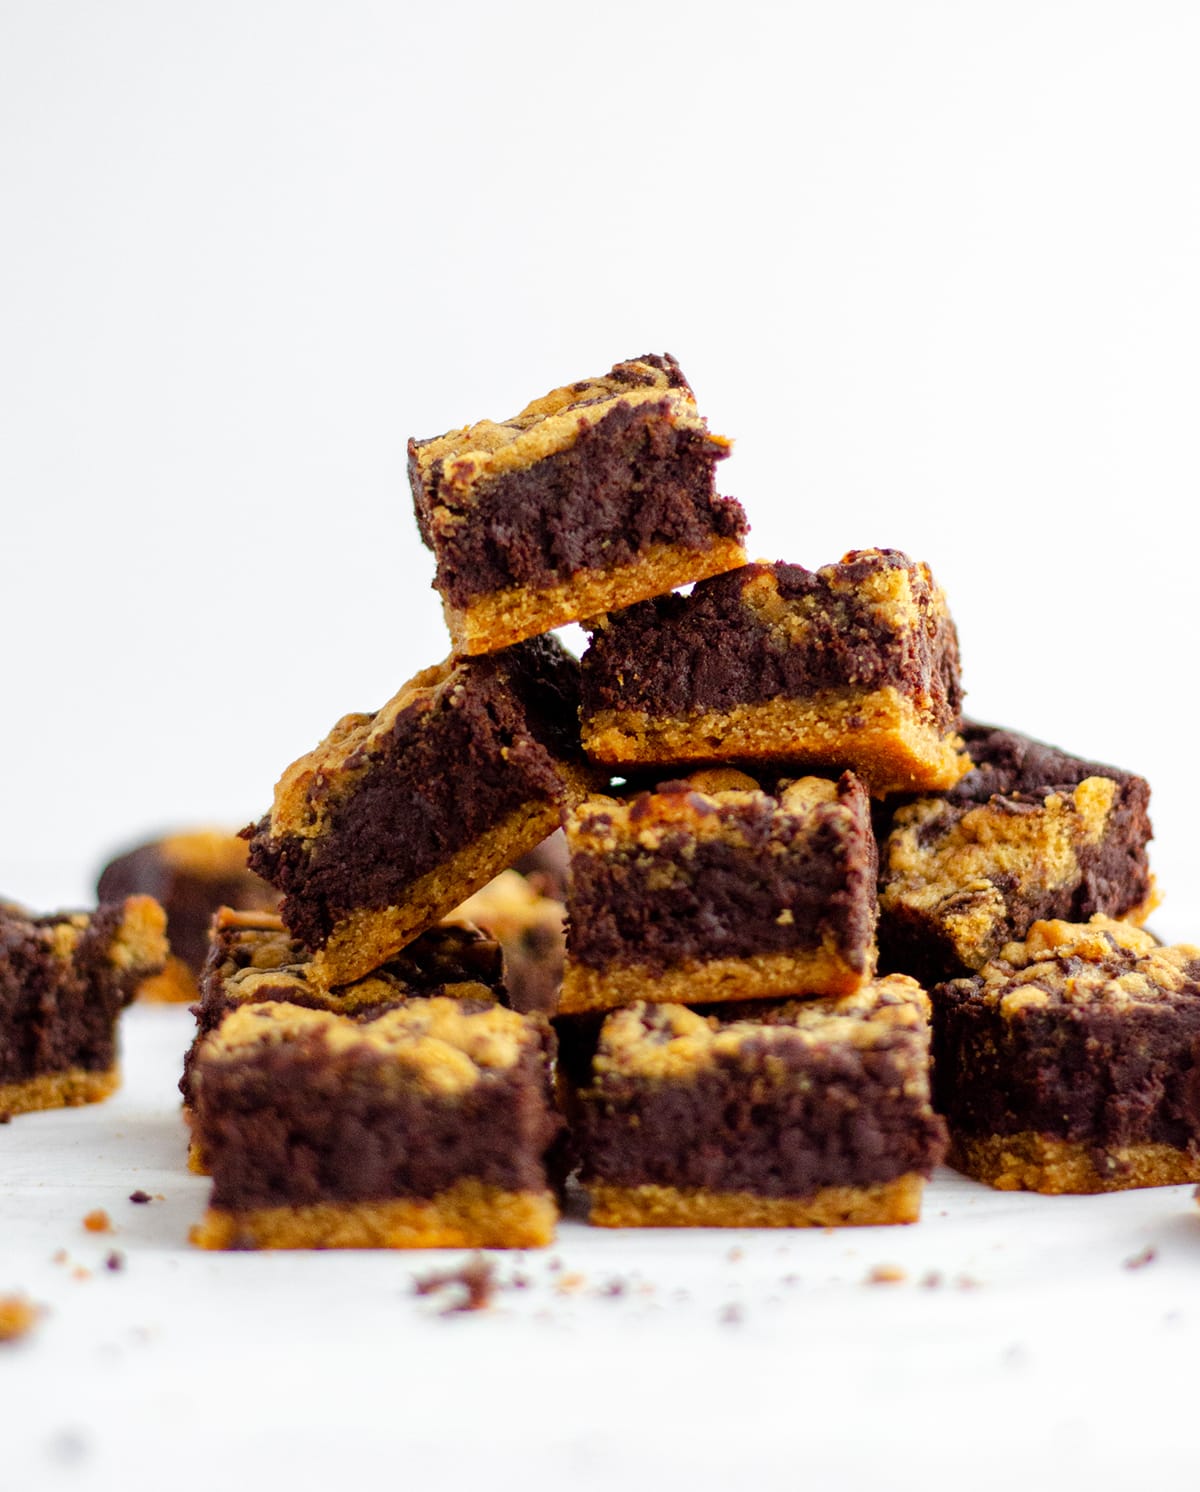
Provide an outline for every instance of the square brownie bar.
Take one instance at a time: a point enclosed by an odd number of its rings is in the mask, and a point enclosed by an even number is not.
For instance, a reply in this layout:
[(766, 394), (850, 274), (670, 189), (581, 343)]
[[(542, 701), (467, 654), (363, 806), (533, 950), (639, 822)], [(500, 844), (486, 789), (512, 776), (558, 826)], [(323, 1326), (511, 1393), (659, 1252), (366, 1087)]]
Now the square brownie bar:
[(616, 365), (609, 374), (556, 389), (504, 423), (485, 421), (434, 439), (409, 442), (409, 471), (420, 535), (437, 559), (435, 583), (457, 653), (485, 653), (593, 614), (613, 609), (744, 563), (745, 515), (736, 500), (715, 496), (714, 464), (728, 454), (730, 441), (710, 434), (675, 359), (652, 355)]
[(866, 791), (851, 773), (835, 782), (813, 776), (782, 783), (770, 794), (745, 774), (726, 769), (702, 772), (624, 801), (601, 795), (586, 800), (569, 816), (566, 829), (572, 864), (568, 903), (568, 949), (559, 1014), (624, 1006), (636, 1000), (699, 1002), (852, 991), (873, 973), (877, 859)]
[(662, 596), (588, 624), (592, 641), (582, 661), (582, 724), (585, 749), (596, 761), (611, 764), (777, 761), (811, 769), (854, 770), (875, 794), (951, 787), (969, 766), (957, 734), (961, 701), (957, 636), (944, 599), (926, 567), (893, 550), (862, 550), (812, 572), (796, 565), (756, 563), (698, 584), (690, 594)]
[(93, 1102), (107, 1098), (119, 1084), (115, 1031), (120, 1010), (131, 1001), (139, 981), (161, 971), (167, 956), (164, 912), (152, 898), (139, 896), (100, 906), (95, 912), (36, 916), (10, 903), (0, 903), (0, 1116)]
[(277, 786), (272, 811), (250, 830), (250, 867), (285, 894), (280, 909), (288, 929), (312, 954), (312, 977), (328, 985), (350, 982), (378, 966), (558, 827), (565, 803), (584, 783), (577, 729), (577, 662), (551, 637), (540, 637), (486, 658), (444, 664), (418, 675), (376, 714), (346, 716), (319, 746), (288, 768)]
[(606, 1226), (787, 1226), (900, 1223), (918, 1219), (923, 1185), (945, 1150), (945, 1127), (929, 1105), (928, 998), (914, 981), (894, 975), (843, 997), (785, 1002), (749, 1017), (721, 1020), (674, 1005), (638, 1004), (607, 1016), (601, 1029), (590, 1084), (575, 1095), (573, 1132), (581, 1162), (580, 1178), (592, 1197), (591, 1222)]
[(1011, 941), (1023, 938), (1036, 920), (1059, 919), (1081, 922), (1098, 913), (1141, 922), (1155, 904), (1146, 848), (1151, 835), (1148, 783), (1134, 774), (1076, 758), (1017, 733), (969, 722), (962, 733), (975, 767), (949, 793), (904, 804), (886, 817), (881, 847), (880, 940), (881, 967), (909, 973), (927, 985), (981, 968)]
[(551, 1241), (557, 1215), (543, 1160), (559, 1124), (548, 1103), (547, 1025), (491, 1003), (434, 997), (412, 1000), (367, 1022), (284, 1003), (253, 1004), (234, 1011), (199, 1046), (192, 1079), (196, 1136), (208, 1160), (214, 1184), (208, 1213), (190, 1236), (204, 1248), (538, 1247)]
[(977, 975), (941, 984), (933, 993), (934, 1097), (951, 1133), (950, 1164), (1001, 1191), (1023, 1189), (1046, 1193), (1087, 1193), (1200, 1181), (1200, 947), (1164, 947), (1132, 925), (1097, 915), (1086, 924), (1041, 920)]
[(165, 908), (170, 955), (163, 973), (142, 982), (136, 998), (156, 1002), (190, 1002), (197, 997), (196, 979), (206, 959), (209, 929), (214, 914), (222, 905), (248, 911), (271, 910), (278, 904), (278, 893), (247, 868), (247, 844), (235, 831), (209, 828), (176, 833), (138, 846), (107, 863), (98, 879), (97, 894), (102, 904), (136, 894), (151, 895)]

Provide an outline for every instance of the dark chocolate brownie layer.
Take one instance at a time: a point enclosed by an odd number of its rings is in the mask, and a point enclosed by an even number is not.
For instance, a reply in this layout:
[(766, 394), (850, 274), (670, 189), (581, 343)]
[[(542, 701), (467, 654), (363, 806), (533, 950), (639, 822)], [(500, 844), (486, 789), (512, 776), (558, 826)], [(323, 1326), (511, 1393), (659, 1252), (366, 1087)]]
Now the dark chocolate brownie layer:
[[(894, 684), (901, 692), (928, 697), (935, 725), (943, 732), (955, 728), (961, 705), (957, 640), (952, 624), (941, 630), (935, 651), (897, 642), (896, 628), (857, 586), (889, 569), (909, 568), (910, 560), (895, 550), (855, 552), (839, 564), (813, 572), (793, 564), (754, 564), (699, 582), (688, 597), (674, 593), (630, 606), (594, 631), (582, 664), (582, 698), (585, 717), (606, 710), (641, 710), (656, 716), (684, 716), (847, 687), (868, 690)], [(766, 575), (772, 576), (782, 603), (807, 602), (802, 642), (784, 646), (764, 613), (747, 603), (748, 587)]]
[(131, 1001), (138, 982), (156, 969), (143, 963), (121, 971), (109, 959), (125, 915), (125, 905), (120, 903), (102, 906), (90, 915), (68, 957), (59, 957), (50, 946), (55, 930), (75, 920), (65, 916), (32, 916), (0, 902), (0, 1084), (12, 1083), (73, 1067), (100, 1073), (113, 1067), (116, 1055), (115, 1022), (120, 1010)]
[(579, 1105), (580, 1151), (585, 1158), (581, 1179), (621, 1186), (663, 1185), (743, 1192), (772, 1197), (804, 1197), (827, 1186), (859, 1186), (888, 1181), (913, 1171), (928, 1174), (944, 1152), (944, 1132), (934, 1116), (914, 1116), (913, 1102), (903, 1094), (908, 1068), (885, 1049), (863, 1053), (814, 1050), (775, 1041), (760, 1048), (778, 1069), (752, 1085), (744, 1072), (715, 1067), (687, 1081), (666, 1080), (652, 1086), (610, 1074), (597, 1088), (602, 1101)]
[(1045, 793), (1055, 788), (1075, 786), (1092, 776), (1107, 777), (1124, 786), (1137, 786), (1133, 796), (1145, 806), (1150, 792), (1144, 779), (1122, 769), (1081, 759), (1014, 731), (968, 720), (964, 721), (961, 733), (974, 767), (945, 796), (950, 803), (976, 804), (985, 802), (994, 795), (1018, 798), (1031, 795), (1040, 802)]
[[(204, 1151), (214, 1178), (212, 1207), (231, 1210), (410, 1197), (429, 1198), (467, 1176), (506, 1191), (544, 1191), (546, 1183), (541, 1156), (558, 1129), (546, 1106), (542, 1057), (534, 1048), (523, 1052), (516, 1065), (448, 1100), (435, 1100), (425, 1091), (373, 1080), (372, 1069), (387, 1072), (386, 1058), (373, 1064), (358, 1054), (344, 1071), (323, 1044), (302, 1039), (255, 1055), (253, 1061), (210, 1062), (204, 1069), (199, 1104)], [(312, 1101), (323, 1086), (337, 1099), (328, 1105)]]
[(558, 758), (579, 755), (573, 710), (577, 694), (577, 664), (552, 637), (524, 641), (502, 653), (457, 664), (450, 677), (460, 682), (433, 691), (421, 690), (397, 715), (386, 736), (344, 762), (347, 775), (365, 769), (347, 792), (331, 804), (327, 826), (318, 835), (274, 834), (271, 814), (249, 830), (251, 868), (285, 893), (281, 911), (290, 930), (311, 950), (323, 947), (338, 919), (356, 908), (386, 908), (403, 897), (408, 887), (530, 800), (557, 801), (564, 786)]
[[(839, 788), (846, 803), (859, 803), (860, 813), (852, 818), (839, 800), (815, 809), (802, 834), (781, 829), (779, 800), (769, 796), (725, 809), (735, 836), (697, 838), (687, 829), (664, 831), (655, 849), (638, 846), (625, 853), (598, 855), (584, 851), (573, 854), (568, 947), (573, 958), (598, 970), (629, 962), (660, 971), (692, 958), (712, 959), (816, 948), (828, 943), (842, 950), (865, 950), (871, 943), (876, 903), (868, 892), (876, 873), (876, 852), (861, 786), (846, 773)], [(658, 794), (692, 794), (692, 784), (684, 781), (660, 784)], [(789, 908), (791, 916), (780, 919), (780, 908)], [(682, 878), (672, 873), (680, 866), (687, 872)]]

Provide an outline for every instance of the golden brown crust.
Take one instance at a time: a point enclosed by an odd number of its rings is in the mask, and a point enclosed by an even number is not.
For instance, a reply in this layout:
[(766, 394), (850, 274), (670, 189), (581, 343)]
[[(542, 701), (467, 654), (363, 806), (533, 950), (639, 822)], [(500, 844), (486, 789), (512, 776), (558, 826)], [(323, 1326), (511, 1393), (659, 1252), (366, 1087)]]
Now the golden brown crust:
[(1046, 1194), (1087, 1194), (1200, 1182), (1200, 1155), (1156, 1142), (1119, 1148), (1106, 1152), (1111, 1168), (1098, 1169), (1092, 1147), (1027, 1131), (1016, 1134), (975, 1137), (952, 1135), (947, 1162), (961, 1172), (1002, 1191), (1026, 1190)]
[(958, 734), (939, 735), (908, 697), (891, 686), (876, 691), (828, 690), (803, 701), (785, 698), (668, 720), (639, 711), (603, 710), (582, 721), (583, 745), (591, 757), (608, 765), (671, 764), (712, 761), (786, 761), (798, 766), (834, 764), (852, 769), (877, 797), (893, 792), (949, 790), (972, 766)]
[(566, 582), (546, 587), (514, 587), (482, 596), (463, 609), (443, 600), (445, 618), (457, 655), (487, 654), (550, 630), (665, 593), (679, 586), (740, 567), (747, 560), (741, 541), (719, 537), (701, 550), (666, 544), (647, 545), (629, 564), (602, 569), (581, 569)]
[(470, 1179), (457, 1183), (431, 1199), (404, 1198), (369, 1202), (323, 1203), (297, 1207), (262, 1208), (233, 1213), (210, 1208), (189, 1235), (191, 1243), (204, 1249), (343, 1248), (530, 1248), (547, 1246), (553, 1239), (558, 1213), (551, 1194), (504, 1191)]
[(559, 826), (560, 813), (556, 805), (532, 800), (407, 888), (403, 904), (382, 909), (357, 909), (336, 925), (327, 945), (312, 956), (312, 978), (326, 988), (353, 982), (378, 967), (481, 888), (496, 874), (497, 866), (510, 863), (533, 848)]
[(96, 1072), (74, 1067), (58, 1072), (41, 1074), (22, 1081), (0, 1085), (0, 1113), (9, 1115), (89, 1104), (106, 1100), (118, 1087), (121, 1081), (118, 1067)]
[(837, 1186), (823, 1188), (807, 1199), (767, 1197), (748, 1193), (725, 1193), (651, 1185), (624, 1187), (598, 1183), (589, 1186), (592, 1225), (608, 1227), (789, 1227), (902, 1224), (915, 1222), (919, 1219), (924, 1179), (919, 1173), (909, 1173), (890, 1182), (859, 1187)]
[(558, 1014), (569, 1014), (618, 1008), (639, 1001), (687, 1004), (784, 997), (794, 995), (843, 995), (853, 993), (870, 980), (874, 971), (871, 961), (865, 970), (857, 970), (831, 949), (822, 948), (804, 953), (762, 954), (706, 960), (692, 960), (663, 971), (633, 964), (598, 970), (571, 960), (568, 956)]

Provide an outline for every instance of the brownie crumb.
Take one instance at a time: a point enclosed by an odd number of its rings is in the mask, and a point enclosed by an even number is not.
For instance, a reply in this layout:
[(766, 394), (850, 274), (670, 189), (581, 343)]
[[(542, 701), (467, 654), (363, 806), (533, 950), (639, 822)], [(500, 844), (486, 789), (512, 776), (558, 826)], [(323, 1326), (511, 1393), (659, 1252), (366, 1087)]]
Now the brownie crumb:
[(563, 1267), (562, 1259), (556, 1256), (548, 1259), (546, 1267), (549, 1272), (555, 1273), (561, 1271)]
[(601, 1296), (607, 1298), (618, 1298), (624, 1296), (627, 1292), (628, 1287), (625, 1281), (619, 1278), (613, 1278), (605, 1283), (597, 1293)]
[(925, 1288), (940, 1288), (943, 1283), (943, 1276), (940, 1271), (931, 1270), (922, 1277), (920, 1284)]
[(96, 1233), (105, 1233), (113, 1231), (111, 1221), (106, 1211), (102, 1209), (95, 1209), (83, 1217), (83, 1225), (86, 1230)]
[(6, 1110), (4, 1111), (0, 1111), (0, 1125), (11, 1123), (12, 1113)]
[(737, 1304), (728, 1304), (722, 1308), (718, 1318), (719, 1322), (724, 1325), (740, 1325), (744, 1320), (744, 1312), (743, 1307)]
[(22, 1294), (0, 1295), (0, 1343), (13, 1342), (25, 1337), (32, 1329), (42, 1312), (42, 1308), (35, 1305)]
[(966, 1290), (972, 1290), (980, 1288), (980, 1282), (971, 1276), (964, 1274), (957, 1277), (956, 1283), (959, 1289)]
[(901, 1283), (907, 1280), (907, 1272), (902, 1268), (893, 1264), (882, 1264), (874, 1267), (867, 1276), (867, 1283), (874, 1284), (894, 1284)]
[(561, 1276), (556, 1283), (556, 1290), (562, 1294), (570, 1294), (577, 1293), (586, 1283), (586, 1276), (581, 1273), (569, 1273)]
[(490, 1306), (496, 1287), (496, 1266), (477, 1252), (457, 1268), (414, 1277), (413, 1293), (420, 1296), (432, 1295), (461, 1286), (447, 1301), (440, 1314), (446, 1315), (481, 1310)]
[(1138, 1253), (1124, 1260), (1123, 1267), (1129, 1270), (1136, 1270), (1144, 1267), (1154, 1262), (1157, 1257), (1157, 1250), (1148, 1246)]
[(527, 1274), (519, 1272), (512, 1274), (508, 1283), (511, 1288), (522, 1290), (529, 1288), (531, 1282)]
[(125, 1257), (119, 1250), (112, 1250), (107, 1255), (105, 1261), (105, 1266), (109, 1271), (116, 1272), (123, 1270), (125, 1266)]
[(130, 1202), (136, 1204), (149, 1204), (152, 1200), (151, 1195), (143, 1190), (139, 1189), (131, 1193), (129, 1197)]
[(88, 1281), (91, 1277), (91, 1271), (83, 1266), (76, 1266), (72, 1271), (72, 1278), (80, 1282)]
[(68, 1251), (64, 1248), (59, 1248), (51, 1257), (51, 1262), (58, 1264), (66, 1264), (69, 1260), (69, 1256)]

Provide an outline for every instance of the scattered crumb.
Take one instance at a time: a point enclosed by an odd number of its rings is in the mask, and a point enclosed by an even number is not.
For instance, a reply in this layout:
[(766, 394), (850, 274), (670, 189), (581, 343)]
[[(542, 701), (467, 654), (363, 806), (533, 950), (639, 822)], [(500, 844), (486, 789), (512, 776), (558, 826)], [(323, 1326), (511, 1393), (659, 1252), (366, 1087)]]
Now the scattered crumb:
[(563, 1267), (561, 1258), (554, 1256), (547, 1261), (546, 1267), (548, 1271), (553, 1273), (561, 1271)]
[(496, 1285), (496, 1267), (480, 1253), (476, 1253), (457, 1268), (414, 1277), (413, 1288), (415, 1294), (421, 1296), (436, 1294), (454, 1287), (460, 1287), (447, 1301), (440, 1314), (446, 1315), (482, 1310), (490, 1306)]
[(744, 1250), (740, 1247), (735, 1246), (729, 1250), (726, 1256), (729, 1262), (739, 1262), (744, 1256)]
[(91, 1271), (82, 1266), (76, 1266), (72, 1271), (72, 1278), (78, 1281), (85, 1281), (91, 1279)]
[(0, 1343), (14, 1342), (24, 1337), (32, 1330), (42, 1312), (42, 1308), (35, 1305), (22, 1294), (0, 1295)]
[(943, 1283), (943, 1276), (940, 1271), (935, 1270), (931, 1270), (922, 1277), (920, 1284), (925, 1288), (940, 1288)]
[(1124, 1260), (1123, 1267), (1129, 1270), (1136, 1270), (1144, 1267), (1155, 1261), (1158, 1252), (1152, 1247), (1148, 1246), (1140, 1252)]
[(166, 1199), (164, 1194), (153, 1194), (152, 1200), (159, 1202), (165, 1201)]
[(959, 1289), (966, 1290), (972, 1290), (980, 1288), (980, 1282), (974, 1278), (965, 1274), (961, 1274), (957, 1278), (955, 1283)]
[(721, 1309), (718, 1318), (720, 1323), (726, 1325), (740, 1325), (744, 1319), (744, 1311), (742, 1306), (737, 1304), (728, 1304)]
[(572, 1294), (578, 1292), (586, 1283), (586, 1276), (581, 1273), (569, 1273), (561, 1276), (556, 1284), (556, 1290), (562, 1294)]
[(149, 1204), (152, 1200), (151, 1195), (143, 1190), (139, 1189), (131, 1193), (129, 1197), (130, 1202), (136, 1204)]
[(613, 1278), (605, 1283), (598, 1292), (602, 1297), (611, 1298), (618, 1298), (624, 1296), (627, 1292), (627, 1286), (625, 1280), (618, 1278)]
[(107, 1255), (105, 1261), (105, 1266), (109, 1271), (116, 1272), (123, 1270), (125, 1266), (125, 1257), (119, 1250), (112, 1250)]
[(511, 1277), (508, 1283), (511, 1288), (524, 1290), (529, 1287), (531, 1282), (529, 1278), (526, 1274), (519, 1272), (515, 1272)]
[(907, 1272), (899, 1266), (894, 1264), (882, 1264), (874, 1267), (867, 1276), (867, 1283), (874, 1284), (893, 1284), (907, 1281)]
[(65, 1248), (60, 1248), (52, 1255), (51, 1262), (58, 1264), (65, 1264), (69, 1259), (69, 1254)]
[(795, 1273), (790, 1273), (782, 1277), (781, 1283), (790, 1286), (798, 1284), (801, 1280), (801, 1276)]
[(113, 1231), (111, 1221), (106, 1211), (102, 1209), (95, 1209), (83, 1217), (83, 1225), (86, 1230), (96, 1233), (105, 1233)]
[(11, 1112), (7, 1111), (0, 1111), (0, 1125), (11, 1123), (12, 1116)]

